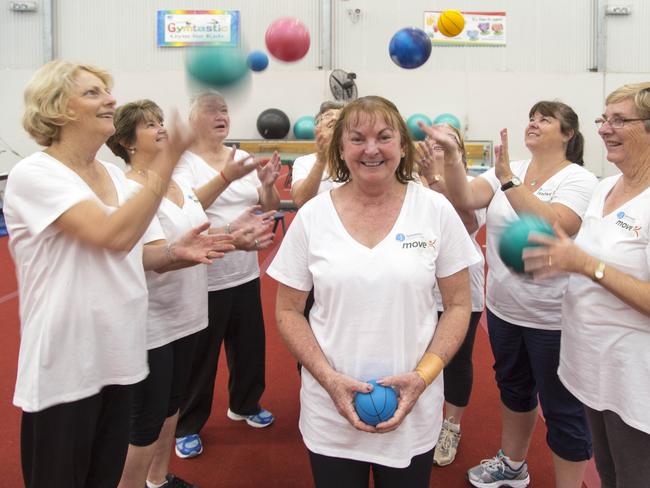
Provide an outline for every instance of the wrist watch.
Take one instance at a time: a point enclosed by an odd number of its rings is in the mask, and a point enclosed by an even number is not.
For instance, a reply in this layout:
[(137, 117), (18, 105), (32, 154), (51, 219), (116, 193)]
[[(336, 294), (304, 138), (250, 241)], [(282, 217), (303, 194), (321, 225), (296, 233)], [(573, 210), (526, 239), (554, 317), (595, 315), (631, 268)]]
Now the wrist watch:
[(439, 174), (433, 174), (431, 178), (431, 184), (438, 183), (441, 181), (442, 181), (442, 176)]
[(521, 181), (517, 176), (513, 176), (512, 178), (501, 186), (501, 191), (505, 191), (511, 188), (519, 186), (523, 183)]
[(600, 261), (597, 266), (594, 272), (592, 280), (597, 282), (601, 281), (604, 277), (605, 275), (604, 271), (606, 266), (604, 262)]

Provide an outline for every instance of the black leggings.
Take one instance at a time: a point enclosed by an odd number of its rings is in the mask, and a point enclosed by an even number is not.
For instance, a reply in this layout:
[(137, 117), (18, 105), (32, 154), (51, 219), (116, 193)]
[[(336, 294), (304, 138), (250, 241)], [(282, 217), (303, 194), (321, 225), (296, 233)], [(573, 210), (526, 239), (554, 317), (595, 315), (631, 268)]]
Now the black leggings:
[(368, 462), (332, 457), (314, 453), (308, 450), (312, 472), (316, 488), (368, 488), (370, 471), (372, 469), (374, 484), (375, 488), (429, 488), (433, 457), (433, 449), (425, 453), (412, 457), (410, 466), (403, 468), (395, 468)]
[[(464, 340), (456, 354), (443, 371), (444, 379), (444, 390), (445, 400), (452, 405), (459, 407), (466, 407), (469, 403), (473, 382), (473, 366), (472, 357), (477, 327), (483, 312), (472, 312), (467, 333)], [(439, 311), (439, 317), (443, 314)]]

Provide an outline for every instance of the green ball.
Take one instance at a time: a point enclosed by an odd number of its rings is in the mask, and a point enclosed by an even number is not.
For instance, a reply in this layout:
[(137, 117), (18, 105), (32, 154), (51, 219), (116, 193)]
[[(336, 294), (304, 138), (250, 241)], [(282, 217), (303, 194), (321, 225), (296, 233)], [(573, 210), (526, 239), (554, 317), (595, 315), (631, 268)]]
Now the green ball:
[(296, 138), (300, 140), (311, 140), (315, 139), (315, 118), (312, 116), (303, 116), (296, 120), (293, 128), (293, 132)]
[(456, 129), (461, 130), (461, 123), (459, 119), (455, 115), (448, 113), (444, 113), (439, 115), (434, 119), (433, 124), (436, 125), (441, 125), (446, 124), (456, 128)]
[(544, 220), (536, 216), (530, 215), (522, 215), (519, 219), (512, 222), (507, 226), (501, 234), (499, 244), (499, 254), (503, 262), (510, 268), (519, 273), (524, 273), (524, 263), (522, 257), (523, 249), (529, 247), (538, 247), (540, 244), (528, 242), (528, 237), (530, 232), (545, 234), (554, 237), (554, 233), (552, 227)]
[(421, 121), (428, 126), (432, 125), (431, 119), (423, 114), (412, 114), (407, 120), (407, 126), (411, 135), (414, 140), (420, 141), (426, 139), (426, 133), (419, 127), (418, 122)]
[(221, 88), (231, 86), (239, 82), (246, 77), (249, 72), (246, 57), (243, 52), (239, 47), (226, 46), (203, 46), (189, 49), (186, 60), (186, 68), (188, 73), (192, 78), (201, 83), (212, 87)]

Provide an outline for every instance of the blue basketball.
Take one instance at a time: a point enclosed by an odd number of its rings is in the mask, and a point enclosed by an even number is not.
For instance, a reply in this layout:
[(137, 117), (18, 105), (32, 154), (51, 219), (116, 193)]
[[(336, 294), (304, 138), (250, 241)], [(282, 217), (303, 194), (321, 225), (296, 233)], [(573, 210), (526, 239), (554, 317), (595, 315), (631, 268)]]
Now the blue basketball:
[(258, 72), (262, 71), (266, 69), (269, 63), (269, 59), (267, 55), (261, 51), (257, 50), (250, 53), (247, 58), (247, 63), (249, 67), (252, 71)]
[(534, 233), (545, 234), (549, 236), (554, 236), (554, 232), (552, 228), (545, 220), (533, 215), (523, 215), (518, 219), (513, 221), (504, 229), (500, 236), (499, 247), (499, 254), (503, 262), (513, 270), (519, 273), (524, 273), (524, 263), (522, 257), (523, 249), (527, 247), (536, 247), (540, 244), (528, 242), (529, 233)]
[(461, 123), (459, 119), (455, 115), (448, 113), (443, 113), (437, 116), (436, 116), (433, 122), (433, 125), (439, 125), (446, 124), (456, 128), (460, 131), (461, 129)]
[(404, 28), (395, 33), (392, 38), (389, 45), (389, 53), (393, 62), (399, 66), (406, 69), (412, 69), (417, 68), (423, 64), (429, 59), (432, 49), (432, 45), (431, 41), (425, 32), (416, 28)]
[(313, 140), (315, 137), (315, 118), (312, 116), (303, 116), (296, 120), (294, 124), (293, 131), (296, 139), (305, 140)]
[(380, 385), (374, 380), (367, 382), (373, 385), (373, 390), (369, 393), (361, 393), (357, 392), (355, 395), (355, 408), (359, 417), (364, 423), (374, 426), (391, 418), (394, 414), (397, 408), (397, 396), (393, 388)]

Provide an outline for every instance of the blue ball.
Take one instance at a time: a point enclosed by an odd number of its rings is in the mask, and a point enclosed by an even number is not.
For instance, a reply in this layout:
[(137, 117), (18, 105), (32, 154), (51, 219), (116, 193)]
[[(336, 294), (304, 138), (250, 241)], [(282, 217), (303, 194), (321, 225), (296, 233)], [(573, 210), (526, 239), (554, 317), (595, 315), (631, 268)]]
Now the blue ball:
[(429, 59), (432, 49), (432, 45), (431, 41), (425, 32), (416, 28), (404, 28), (395, 33), (392, 38), (389, 45), (389, 53), (393, 62), (399, 66), (406, 69), (412, 69), (417, 68), (423, 64)]
[(512, 221), (503, 231), (500, 236), (499, 245), (499, 254), (503, 262), (513, 270), (519, 273), (524, 273), (524, 263), (522, 258), (523, 250), (528, 247), (536, 247), (540, 244), (528, 242), (529, 232), (544, 234), (554, 237), (554, 232), (551, 226), (544, 220), (539, 217), (532, 215), (522, 215), (519, 219)]
[(388, 420), (393, 416), (397, 408), (397, 396), (393, 388), (380, 385), (374, 380), (367, 382), (373, 385), (373, 390), (369, 393), (361, 393), (357, 392), (355, 395), (355, 408), (358, 415), (361, 420), (368, 425), (375, 426), (381, 422)]
[(414, 140), (421, 141), (426, 138), (426, 133), (419, 127), (418, 122), (421, 121), (427, 126), (431, 126), (432, 123), (430, 118), (423, 114), (412, 114), (407, 120), (407, 126), (411, 135)]
[(315, 118), (312, 116), (303, 116), (296, 120), (293, 129), (294, 134), (296, 139), (305, 140), (311, 140), (315, 139)]
[(461, 123), (459, 119), (455, 115), (448, 113), (444, 113), (437, 116), (433, 121), (433, 125), (439, 125), (446, 124), (456, 128), (456, 129), (461, 130)]
[(267, 55), (261, 51), (257, 50), (250, 53), (247, 58), (247, 63), (249, 67), (252, 71), (258, 72), (262, 71), (266, 69), (269, 63), (269, 59)]

